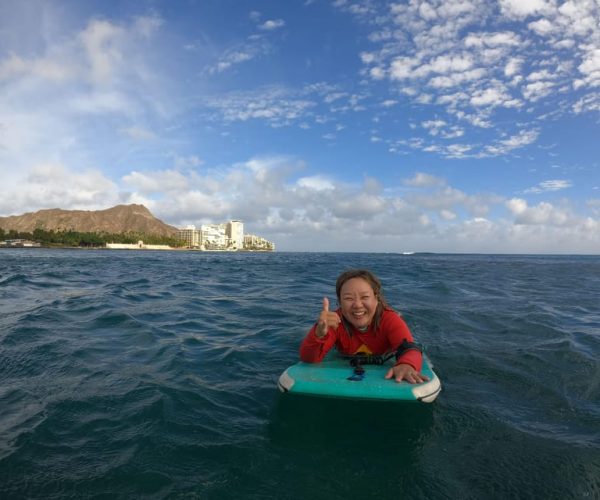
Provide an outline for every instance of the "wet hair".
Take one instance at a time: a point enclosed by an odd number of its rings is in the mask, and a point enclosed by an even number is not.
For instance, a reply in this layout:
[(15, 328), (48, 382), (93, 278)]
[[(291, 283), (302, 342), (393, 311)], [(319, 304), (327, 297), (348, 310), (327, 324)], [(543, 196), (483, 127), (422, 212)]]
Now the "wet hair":
[(383, 310), (390, 310), (392, 309), (387, 303), (383, 294), (381, 282), (373, 273), (365, 269), (351, 269), (340, 274), (336, 282), (336, 292), (338, 303), (341, 303), (341, 290), (344, 284), (351, 279), (358, 278), (362, 279), (370, 285), (378, 302), (376, 310), (373, 319), (373, 324), (375, 331), (379, 326)]

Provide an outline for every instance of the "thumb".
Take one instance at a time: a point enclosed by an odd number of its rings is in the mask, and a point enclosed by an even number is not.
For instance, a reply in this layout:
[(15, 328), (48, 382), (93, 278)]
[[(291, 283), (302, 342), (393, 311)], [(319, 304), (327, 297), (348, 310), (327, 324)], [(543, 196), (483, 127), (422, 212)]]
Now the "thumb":
[(326, 297), (324, 297), (323, 300), (323, 311), (329, 312), (329, 299)]
[(391, 367), (386, 374), (385, 377), (385, 379), (389, 379), (393, 377), (394, 375), (393, 369)]

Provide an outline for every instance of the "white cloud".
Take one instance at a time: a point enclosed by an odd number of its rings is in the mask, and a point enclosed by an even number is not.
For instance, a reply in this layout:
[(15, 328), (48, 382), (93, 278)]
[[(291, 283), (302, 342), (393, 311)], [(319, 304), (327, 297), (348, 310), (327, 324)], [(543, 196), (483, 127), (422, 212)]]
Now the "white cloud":
[(429, 121), (422, 122), (422, 124), (423, 128), (427, 129), (431, 135), (435, 136), (439, 134), (441, 129), (443, 129), (447, 124), (445, 121), (441, 120), (427, 120)]
[(419, 12), (422, 18), (426, 20), (432, 20), (437, 19), (438, 15), (435, 9), (429, 4), (425, 2), (420, 4), (419, 8)]
[(473, 59), (468, 55), (450, 55), (438, 56), (427, 63), (422, 64), (415, 68), (416, 64), (416, 61), (411, 61), (412, 66), (408, 66), (406, 69), (410, 68), (410, 72), (409, 76), (412, 78), (420, 78), (428, 76), (432, 73), (439, 74), (445, 74), (459, 72), (463, 72), (471, 69), (473, 65)]
[(476, 107), (485, 106), (498, 106), (507, 101), (511, 101), (511, 97), (504, 88), (497, 86), (493, 88), (489, 88), (476, 92), (470, 99), (471, 104)]
[(540, 193), (557, 191), (569, 188), (573, 186), (572, 182), (568, 180), (560, 179), (550, 180), (540, 182), (537, 186), (532, 187), (525, 190), (525, 193), (533, 193), (540, 194)]
[(526, 78), (527, 82), (528, 81), (552, 80), (555, 79), (557, 75), (548, 71), (547, 69), (543, 69), (543, 70), (530, 73)]
[(465, 157), (469, 155), (473, 149), (473, 146), (466, 144), (453, 144), (448, 146), (444, 149), (444, 153), (446, 157), (453, 158), (461, 158)]
[(452, 125), (450, 125), (444, 121), (439, 119), (437, 120), (429, 120), (422, 123), (423, 128), (427, 129), (431, 136), (435, 137), (439, 136), (448, 139), (460, 137), (464, 134), (464, 130), (462, 128)]
[[(49, 203), (66, 208), (105, 208), (120, 202), (143, 202), (168, 223), (217, 221), (236, 216), (252, 224), (255, 231), (298, 250), (297, 241), (321, 241), (335, 249), (382, 249), (420, 246), (423, 250), (481, 250), (558, 249), (598, 247), (598, 203), (588, 203), (589, 216), (576, 215), (567, 201), (549, 203), (544, 196), (572, 187), (568, 179), (543, 181), (525, 192), (535, 194), (536, 205), (515, 198), (505, 205), (498, 195), (483, 195), (451, 186), (449, 181), (423, 171), (404, 181), (397, 180), (423, 162), (422, 151), (454, 159), (507, 155), (518, 150), (525, 170), (536, 148), (525, 149), (544, 135), (544, 122), (566, 113), (600, 112), (600, 79), (598, 9), (594, 2), (493, 2), (461, 0), (444, 2), (340, 2), (338, 7), (369, 23), (370, 43), (357, 49), (363, 69), (357, 82), (348, 77), (341, 84), (319, 82), (305, 87), (258, 86), (269, 74), (251, 76), (255, 64), (287, 54), (269, 42), (274, 29), (284, 25), (252, 13), (252, 34), (233, 41), (223, 38), (183, 40), (178, 32), (162, 33), (170, 24), (155, 16), (117, 21), (107, 17), (81, 22), (77, 32), (61, 29), (36, 35), (36, 41), (0, 55), (0, 166), (5, 197), (0, 201), (1, 210), (48, 208)], [(265, 139), (263, 126), (302, 128), (302, 139), (294, 147), (319, 149), (311, 141), (322, 136), (336, 139), (325, 146), (333, 151), (346, 140), (365, 140), (365, 149), (389, 149), (399, 155), (393, 173), (383, 174), (376, 158), (369, 164), (358, 154), (342, 177), (331, 171), (325, 176), (295, 160), (265, 156), (234, 165), (241, 151), (285, 151), (292, 142), (281, 133)], [(386, 191), (372, 179), (353, 183), (352, 172), (364, 170), (385, 179)], [(447, 161), (456, 176), (460, 161)], [(301, 69), (312, 68), (308, 61), (298, 61)], [(183, 60), (190, 68), (176, 73)], [(227, 153), (216, 161), (219, 148)], [(497, 210), (509, 217), (496, 218)], [(187, 44), (194, 52), (180, 50)]]
[(595, 216), (600, 218), (600, 199), (596, 198), (597, 199), (591, 199), (587, 200), (586, 204), (592, 211)]
[(417, 207), (424, 210), (442, 213), (450, 212), (454, 213), (459, 209), (467, 211), (472, 215), (481, 216), (485, 215), (489, 210), (490, 204), (497, 202), (496, 197), (491, 196), (469, 195), (462, 191), (447, 185), (441, 187), (433, 192), (411, 194), (407, 198), (413, 206)]
[(241, 121), (242, 122), (255, 119), (264, 120), (275, 126), (288, 125), (292, 123), (305, 120), (312, 115), (312, 109), (317, 106), (317, 102), (311, 99), (317, 96), (307, 95), (303, 92), (297, 92), (281, 87), (269, 87), (250, 92), (235, 92), (228, 94), (224, 94), (205, 100), (205, 106), (218, 112), (214, 119), (229, 122)]
[(300, 188), (304, 188), (309, 190), (318, 191), (326, 191), (333, 190), (335, 187), (333, 183), (328, 179), (322, 176), (313, 176), (309, 177), (303, 177), (297, 180), (297, 186)]
[(584, 76), (584, 81), (588, 84), (595, 86), (600, 84), (600, 47), (587, 50), (582, 62), (578, 67), (578, 69)]
[(62, 82), (73, 78), (77, 72), (77, 68), (72, 67), (67, 63), (41, 58), (26, 60), (14, 54), (10, 54), (4, 61), (0, 61), (0, 81), (28, 75), (50, 81)]
[(389, 73), (392, 79), (396, 80), (400, 80), (407, 79), (413, 77), (413, 70), (420, 64), (420, 60), (407, 57), (398, 57), (393, 60), (391, 64)]
[(376, 56), (374, 53), (366, 52), (361, 52), (359, 55), (361, 59), (364, 64), (371, 64), (375, 62), (376, 60)]
[(515, 223), (522, 225), (537, 225), (564, 226), (576, 224), (576, 219), (568, 209), (564, 209), (558, 208), (547, 202), (540, 202), (538, 205), (530, 207), (524, 199), (514, 198), (506, 202), (506, 206), (515, 218)]
[(441, 210), (440, 215), (443, 219), (448, 221), (455, 220), (457, 217), (456, 213), (450, 210), (445, 209)]
[(123, 181), (129, 186), (142, 195), (148, 195), (157, 193), (185, 191), (189, 187), (189, 182), (185, 175), (177, 171), (170, 170), (164, 171), (155, 171), (148, 173), (134, 171), (124, 176)]
[(100, 20), (91, 22), (87, 28), (80, 35), (82, 43), (86, 51), (88, 60), (90, 67), (90, 77), (92, 82), (96, 84), (106, 84), (112, 81), (117, 66), (123, 64), (124, 58), (121, 48), (121, 39), (125, 36), (125, 32), (123, 28), (108, 21)]
[(186, 157), (178, 156), (180, 155), (175, 155), (175, 160), (174, 164), (176, 169), (185, 169), (196, 168), (202, 165), (203, 161), (199, 157), (195, 155), (190, 155)]
[(19, 207), (24, 211), (32, 211), (44, 208), (82, 209), (101, 209), (119, 203), (117, 185), (98, 170), (92, 169), (81, 171), (72, 171), (62, 164), (54, 163), (32, 165), (28, 171), (14, 181), (16, 185), (14, 189), (9, 189), (0, 200), (0, 213), (6, 213), (15, 214), (15, 207)]
[(158, 29), (162, 26), (164, 22), (162, 18), (154, 14), (153, 15), (139, 16), (135, 18), (131, 29), (136, 33), (143, 37), (148, 38), (152, 37)]
[(0, 61), (0, 80), (10, 79), (27, 76), (60, 83), (71, 81), (85, 81), (99, 86), (114, 85), (117, 77), (125, 73), (133, 76), (137, 68), (131, 63), (141, 39), (150, 37), (163, 22), (157, 16), (136, 17), (129, 26), (105, 20), (92, 19), (83, 30), (70, 38), (67, 34), (59, 44), (47, 45), (46, 53), (41, 56), (28, 59), (12, 53), (5, 59)]
[(480, 48), (485, 47), (508, 46), (515, 46), (522, 43), (521, 37), (516, 33), (512, 32), (493, 32), (491, 33), (482, 32), (478, 33), (469, 33), (464, 40), (465, 47), (473, 47)]
[(515, 75), (520, 72), (521, 68), (525, 61), (521, 58), (511, 57), (507, 62), (505, 66), (504, 71), (505, 76), (509, 77), (513, 77)]
[(499, 140), (496, 144), (488, 146), (485, 149), (486, 154), (495, 155), (503, 154), (530, 144), (536, 141), (539, 135), (539, 130), (522, 130), (517, 134), (506, 139)]
[(268, 20), (258, 26), (258, 29), (265, 33), (257, 34), (250, 34), (242, 42), (238, 42), (226, 48), (223, 52), (219, 54), (216, 61), (206, 67), (205, 73), (209, 75), (213, 75), (228, 71), (240, 64), (262, 58), (271, 53), (273, 49), (272, 44), (269, 40), (269, 33), (278, 29), (284, 26), (285, 22), (279, 18), (275, 20)]
[(550, 94), (555, 86), (554, 82), (543, 81), (544, 82), (540, 81), (525, 85), (522, 90), (524, 98), (531, 101), (536, 101)]
[(268, 20), (259, 26), (259, 29), (269, 31), (278, 29), (284, 26), (285, 25), (285, 21), (281, 19), (278, 19), (274, 20)]
[[(368, 178), (360, 185), (347, 184), (318, 174), (294, 178), (306, 166), (296, 160), (279, 157), (261, 157), (217, 171), (206, 170), (202, 176), (193, 170), (181, 172), (175, 170), (133, 171), (125, 176), (121, 187), (96, 171), (75, 172), (61, 165), (38, 165), (0, 205), (4, 212), (16, 202), (33, 210), (54, 205), (64, 208), (103, 209), (118, 203), (143, 203), (160, 219), (177, 226), (224, 221), (234, 217), (244, 220), (247, 231), (259, 234), (275, 241), (281, 250), (363, 250), (398, 251), (402, 249), (433, 251), (569, 251), (578, 240), (580, 251), (590, 250), (600, 241), (598, 219), (575, 215), (568, 205), (556, 206), (544, 201), (532, 206), (518, 197), (504, 202), (500, 196), (469, 194), (448, 185), (445, 180), (421, 171), (403, 183), (414, 188), (403, 198), (382, 190), (379, 180)], [(513, 220), (490, 219), (490, 209), (503, 203)], [(553, 180), (544, 185), (557, 188), (569, 181)], [(589, 200), (590, 210), (598, 210), (598, 200)]]
[(509, 18), (514, 19), (522, 20), (530, 16), (542, 13), (549, 10), (552, 5), (544, 0), (499, 0), (502, 13)]
[(543, 18), (536, 21), (529, 23), (528, 27), (537, 34), (541, 36), (546, 36), (556, 31), (555, 25), (546, 18)]
[(138, 105), (132, 100), (128, 94), (117, 91), (100, 91), (102, 90), (89, 93), (79, 94), (67, 99), (67, 104), (72, 111), (78, 114), (125, 114), (130, 116), (134, 115)]
[(413, 177), (404, 181), (405, 184), (410, 186), (417, 187), (434, 187), (441, 186), (445, 185), (446, 181), (439, 177), (429, 174), (421, 172), (417, 172)]
[[(426, 144), (424, 150), (458, 158), (471, 154), (503, 155), (513, 147), (503, 143), (505, 136), (515, 136), (519, 128), (530, 128), (535, 116), (548, 117), (545, 106), (555, 107), (554, 117), (570, 112), (597, 111), (599, 102), (592, 91), (600, 86), (600, 13), (595, 2), (570, 0), (559, 4), (553, 0), (502, 0), (498, 3), (473, 0), (463, 0), (455, 2), (423, 2), (393, 3), (386, 14), (384, 7), (377, 18), (378, 33), (388, 32), (389, 37), (372, 37), (370, 51), (362, 53), (362, 62), (368, 68), (362, 73), (378, 85), (387, 79), (391, 91), (404, 93), (412, 105), (426, 105), (447, 123), (452, 116), (464, 120), (467, 134), (469, 126), (488, 129), (487, 144), (477, 146), (455, 145), (452, 150), (442, 144)], [(504, 109), (523, 109), (528, 106), (519, 124), (505, 119)], [(570, 88), (588, 93), (578, 96)]]
[(323, 97), (324, 102), (329, 104), (343, 98), (348, 96), (348, 94), (344, 92), (330, 92), (332, 93), (328, 93)]
[(387, 75), (386, 70), (380, 67), (375, 67), (370, 69), (369, 73), (372, 78), (376, 80), (383, 80)]
[(331, 207), (331, 211), (334, 217), (341, 219), (350, 219), (354, 220), (358, 218), (364, 221), (369, 220), (374, 216), (378, 215), (385, 211), (387, 203), (384, 197), (362, 192), (354, 193), (349, 197), (340, 197), (334, 201)]
[(438, 76), (431, 79), (428, 83), (429, 86), (437, 88), (448, 88), (458, 86), (468, 82), (481, 79), (486, 76), (487, 70), (481, 68), (471, 70), (460, 73), (454, 73), (447, 76)]
[(600, 92), (596, 92), (583, 97), (573, 104), (572, 110), (577, 114), (584, 112), (600, 111)]
[(216, 63), (208, 68), (208, 72), (211, 74), (224, 72), (234, 66), (254, 59), (266, 53), (270, 49), (266, 44), (252, 42), (240, 47), (226, 51), (219, 59)]

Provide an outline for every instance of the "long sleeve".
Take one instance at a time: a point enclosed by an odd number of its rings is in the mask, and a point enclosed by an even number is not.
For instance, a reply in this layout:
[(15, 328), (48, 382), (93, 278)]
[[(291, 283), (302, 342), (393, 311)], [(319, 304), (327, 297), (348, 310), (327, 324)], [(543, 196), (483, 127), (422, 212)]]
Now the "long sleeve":
[[(365, 346), (368, 352), (375, 354), (382, 354), (395, 351), (404, 341), (413, 342), (413, 338), (409, 329), (405, 322), (397, 313), (391, 310), (384, 310), (379, 327), (375, 333), (371, 328), (368, 332), (362, 332), (350, 327), (351, 331), (347, 331), (343, 323), (340, 323), (337, 329), (329, 328), (327, 334), (320, 340), (315, 333), (317, 325), (316, 324), (309, 330), (300, 347), (300, 359), (304, 362), (315, 363), (321, 362), (334, 345), (341, 354), (351, 355), (361, 351), (365, 353)], [(420, 371), (422, 364), (422, 357), (420, 352), (416, 350), (408, 350), (401, 355), (396, 364), (405, 363)]]
[[(388, 338), (392, 352), (394, 351), (401, 345), (404, 340), (408, 342), (414, 342), (411, 332), (403, 319), (397, 314), (390, 311), (385, 317), (385, 323), (382, 322), (382, 326), (388, 333)], [(422, 365), (422, 355), (420, 351), (411, 348), (402, 354), (395, 364), (403, 363), (411, 365), (416, 371), (420, 372)]]
[(321, 339), (318, 338), (315, 333), (317, 325), (316, 323), (309, 331), (302, 343), (300, 347), (300, 359), (305, 362), (312, 363), (320, 362), (335, 343), (335, 331), (331, 328), (329, 328), (327, 334)]

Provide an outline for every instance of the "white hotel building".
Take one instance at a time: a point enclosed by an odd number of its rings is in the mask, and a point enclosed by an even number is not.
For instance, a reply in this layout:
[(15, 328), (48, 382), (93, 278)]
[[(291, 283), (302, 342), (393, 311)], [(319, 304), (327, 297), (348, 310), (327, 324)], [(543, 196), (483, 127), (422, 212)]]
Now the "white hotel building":
[(250, 235), (244, 235), (244, 231), (243, 222), (238, 220), (230, 220), (229, 222), (217, 224), (202, 224), (199, 230), (192, 225), (178, 231), (178, 238), (186, 242), (186, 246), (190, 248), (195, 248), (203, 250), (228, 250), (232, 251), (245, 249), (274, 250), (274, 245), (266, 240)]

